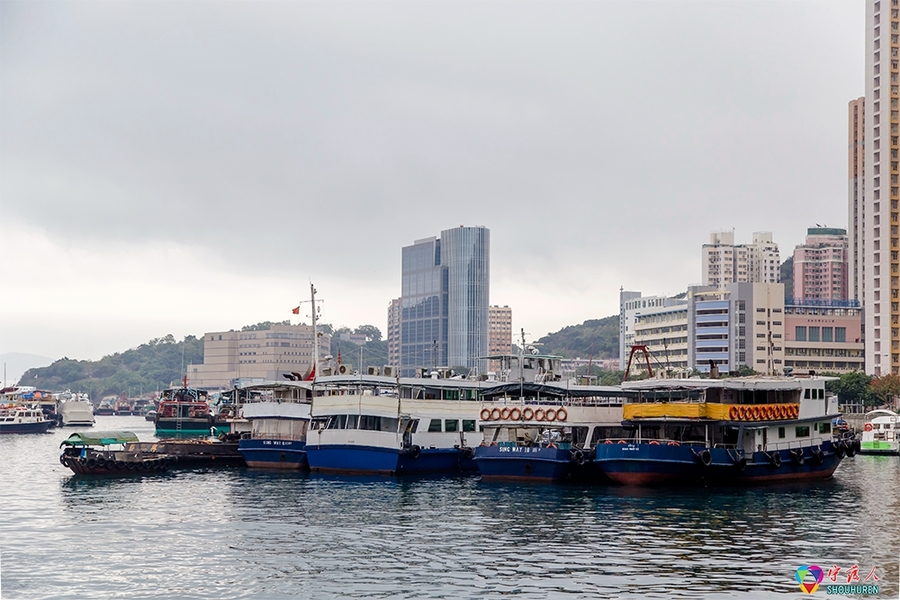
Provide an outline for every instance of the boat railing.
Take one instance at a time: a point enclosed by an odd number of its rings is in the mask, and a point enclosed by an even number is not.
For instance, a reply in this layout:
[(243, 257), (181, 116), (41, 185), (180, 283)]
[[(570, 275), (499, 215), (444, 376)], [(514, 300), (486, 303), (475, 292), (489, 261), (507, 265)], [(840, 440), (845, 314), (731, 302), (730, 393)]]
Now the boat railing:
[(251, 433), (251, 439), (285, 440), (288, 441), (298, 441), (302, 439), (294, 435), (281, 433)]
[(681, 440), (650, 438), (642, 438), (638, 439), (632, 438), (609, 438), (598, 441), (596, 445), (611, 444), (631, 444), (652, 445), (675, 446), (702, 447), (707, 447), (707, 443), (701, 440)]
[(549, 442), (539, 441), (532, 442), (524, 441), (499, 441), (494, 443), (499, 447), (521, 447), (548, 448), (569, 449), (573, 448), (573, 444), (570, 442), (559, 442), (553, 441)]

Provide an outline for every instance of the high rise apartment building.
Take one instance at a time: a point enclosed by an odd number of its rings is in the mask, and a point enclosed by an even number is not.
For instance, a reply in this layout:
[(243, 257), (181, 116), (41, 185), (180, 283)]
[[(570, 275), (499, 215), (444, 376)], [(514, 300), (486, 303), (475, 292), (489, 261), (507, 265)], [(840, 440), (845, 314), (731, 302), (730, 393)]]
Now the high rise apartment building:
[(862, 213), (862, 262), (865, 266), (862, 276), (864, 307), (866, 372), (877, 375), (896, 373), (900, 370), (900, 252), (900, 221), (898, 217), (900, 198), (900, 185), (898, 167), (900, 147), (900, 68), (900, 0), (866, 0), (866, 81), (864, 133), (865, 147)]
[(778, 246), (773, 240), (771, 232), (754, 232), (751, 244), (734, 245), (734, 232), (728, 231), (710, 233), (710, 242), (702, 246), (703, 286), (723, 287), (731, 283), (740, 282), (775, 283), (779, 282), (780, 256)]
[(388, 308), (388, 326), (387, 331), (388, 353), (388, 365), (396, 367), (400, 366), (400, 333), (401, 311), (401, 299), (398, 298), (391, 301)]
[[(619, 326), (620, 330), (619, 343), (619, 370), (625, 370), (632, 345), (638, 343), (645, 343), (646, 340), (638, 340), (636, 336), (637, 332), (637, 322), (642, 315), (655, 314), (671, 307), (685, 306), (687, 302), (683, 297), (653, 296), (642, 296), (641, 292), (620, 290), (620, 305)], [(648, 321), (644, 321), (646, 326)]]
[(864, 223), (864, 147), (865, 99), (862, 97), (849, 102), (848, 111), (848, 220), (848, 298), (863, 301), (864, 262), (862, 257), (865, 230)]
[(510, 354), (512, 350), (512, 309), (508, 306), (489, 306), (489, 355)]
[(793, 258), (794, 279), (793, 284), (793, 296), (796, 301), (815, 300), (819, 301), (848, 300), (849, 262), (848, 239), (846, 229), (821, 227), (809, 228), (805, 243), (795, 248)]
[(489, 231), (484, 227), (461, 227), (442, 231), (440, 236), (418, 240), (402, 249), (402, 280), (401, 284), (399, 362), (402, 376), (412, 375), (416, 368), (453, 367), (462, 366), (484, 372), (488, 366), (477, 358), (487, 356), (489, 345), (489, 261), (490, 244)]

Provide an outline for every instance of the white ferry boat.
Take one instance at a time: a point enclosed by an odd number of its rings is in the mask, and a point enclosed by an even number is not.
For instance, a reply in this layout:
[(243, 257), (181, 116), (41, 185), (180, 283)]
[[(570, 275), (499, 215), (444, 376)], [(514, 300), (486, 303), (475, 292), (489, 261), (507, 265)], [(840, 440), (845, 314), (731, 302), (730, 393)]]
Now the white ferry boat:
[(380, 375), (339, 375), (320, 377), (315, 381), (306, 451), (310, 469), (314, 472), (331, 473), (396, 475), (407, 474), (468, 472), (476, 470), (474, 448), (481, 440), (481, 393), (497, 384), (467, 379), (403, 378)]
[(248, 423), (248, 432), (232, 423), (232, 433), (241, 432), (238, 449), (248, 466), (257, 468), (296, 469), (307, 469), (306, 439), (310, 418), (310, 404), (312, 397), (312, 383), (305, 381), (289, 381), (258, 384), (235, 390), (235, 400), (241, 419)]
[(867, 413), (862, 435), (860, 453), (872, 455), (900, 455), (900, 420), (897, 413), (884, 409), (877, 409)]

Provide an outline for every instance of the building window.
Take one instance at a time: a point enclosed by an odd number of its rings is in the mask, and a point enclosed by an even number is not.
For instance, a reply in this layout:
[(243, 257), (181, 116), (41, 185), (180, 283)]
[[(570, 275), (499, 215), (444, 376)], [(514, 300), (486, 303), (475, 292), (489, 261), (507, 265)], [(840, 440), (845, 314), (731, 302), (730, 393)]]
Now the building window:
[(820, 342), (820, 328), (811, 326), (809, 328), (809, 337), (808, 341), (813, 342)]
[(822, 334), (822, 342), (833, 342), (833, 327), (823, 327), (821, 332)]
[(807, 328), (804, 326), (795, 326), (795, 341), (807, 341)]
[(835, 342), (846, 342), (846, 327), (835, 327)]

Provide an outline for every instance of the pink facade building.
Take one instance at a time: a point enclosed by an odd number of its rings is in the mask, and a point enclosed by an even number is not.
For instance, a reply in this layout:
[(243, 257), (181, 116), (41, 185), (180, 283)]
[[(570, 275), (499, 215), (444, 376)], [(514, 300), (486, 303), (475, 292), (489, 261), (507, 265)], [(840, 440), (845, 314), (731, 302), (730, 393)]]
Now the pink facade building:
[(830, 301), (811, 301), (807, 303), (786, 303), (784, 310), (784, 334), (785, 366), (793, 369), (796, 375), (807, 371), (841, 373), (865, 370), (863, 350), (861, 309), (858, 300), (834, 300)]
[(849, 275), (848, 262), (849, 256), (847, 231), (843, 229), (822, 227), (809, 228), (805, 244), (796, 247), (793, 256), (794, 280), (793, 295), (796, 300), (813, 300), (820, 301), (845, 300), (849, 298)]

